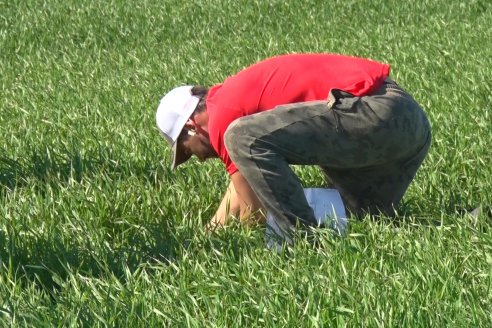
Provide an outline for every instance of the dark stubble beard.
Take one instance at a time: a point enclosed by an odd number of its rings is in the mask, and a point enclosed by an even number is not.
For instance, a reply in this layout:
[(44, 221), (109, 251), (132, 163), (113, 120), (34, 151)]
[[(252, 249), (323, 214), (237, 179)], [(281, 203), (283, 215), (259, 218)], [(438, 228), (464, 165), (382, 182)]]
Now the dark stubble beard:
[(195, 154), (201, 161), (205, 161), (207, 159), (211, 158), (215, 158), (219, 157), (215, 150), (212, 146), (209, 139), (208, 132), (206, 135), (202, 134), (195, 136), (195, 137), (199, 138), (199, 145), (197, 145), (199, 149), (198, 150), (199, 154)]

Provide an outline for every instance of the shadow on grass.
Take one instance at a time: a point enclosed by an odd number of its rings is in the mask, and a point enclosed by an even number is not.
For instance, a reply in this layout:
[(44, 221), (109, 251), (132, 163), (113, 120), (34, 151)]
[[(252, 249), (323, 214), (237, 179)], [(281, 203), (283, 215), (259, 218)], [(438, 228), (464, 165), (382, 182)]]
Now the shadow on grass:
[(33, 150), (29, 157), (18, 160), (4, 156), (0, 156), (0, 185), (11, 190), (27, 185), (31, 179), (46, 181), (51, 177), (55, 177), (60, 181), (68, 181), (69, 177), (79, 181), (85, 173), (95, 171), (97, 166), (101, 166), (102, 162), (93, 158), (84, 158), (76, 151), (63, 154), (59, 154), (51, 155), (48, 149), (37, 151)]
[(54, 186), (58, 184), (73, 180), (80, 182), (84, 176), (97, 174), (101, 172), (115, 176), (142, 176), (150, 182), (158, 170), (162, 171), (162, 167), (158, 167), (156, 163), (128, 163), (128, 160), (119, 158), (108, 148), (101, 148), (94, 152), (86, 154), (82, 154), (76, 147), (70, 149), (66, 148), (60, 151), (51, 149), (47, 146), (36, 149), (31, 149), (30, 154), (21, 158), (12, 158), (0, 153), (0, 195), (5, 194), (6, 191), (31, 185), (36, 186), (37, 182), (47, 183)]
[[(124, 226), (118, 225), (108, 227), (106, 234), (102, 233), (95, 241), (84, 241), (84, 236), (77, 236), (77, 231), (71, 231), (69, 236), (56, 226), (49, 233), (36, 231), (37, 227), (30, 227), (14, 218), (4, 223), (5, 229), (0, 229), (0, 270), (7, 268), (22, 280), (36, 281), (40, 287), (48, 291), (59, 289), (58, 279), (66, 279), (69, 273), (79, 273), (96, 277), (110, 274), (122, 278), (127, 270), (134, 271), (143, 263), (151, 263), (175, 261), (185, 238), (186, 231), (177, 236), (174, 232), (173, 222), (139, 222), (138, 227), (129, 224)], [(45, 148), (32, 150), (29, 156), (21, 159), (10, 158), (0, 154), (0, 201), (6, 195), (18, 188), (26, 188), (42, 195), (45, 191), (47, 185), (56, 188), (71, 180), (80, 181), (84, 178), (103, 174), (118, 179), (125, 179), (131, 176), (137, 176), (149, 184), (153, 184), (157, 175), (166, 175), (165, 169), (157, 163), (134, 163), (119, 159), (107, 148), (84, 156), (76, 149), (65, 149), (62, 153)]]
[(127, 232), (125, 236), (118, 236), (118, 246), (112, 246), (112, 241), (110, 236), (96, 244), (73, 242), (71, 237), (63, 236), (61, 231), (55, 231), (51, 236), (26, 236), (17, 232), (0, 230), (0, 270), (7, 269), (16, 276), (18, 281), (33, 282), (49, 293), (60, 289), (60, 285), (70, 274), (74, 275), (79, 274), (92, 277), (105, 277), (114, 275), (120, 279), (124, 279), (126, 271), (134, 272), (143, 264), (156, 264), (172, 262), (179, 259), (182, 246), (182, 237), (178, 237), (171, 233), (171, 226), (164, 229), (162, 225), (154, 224), (146, 224), (140, 228), (145, 229), (147, 233), (143, 234), (136, 230)]

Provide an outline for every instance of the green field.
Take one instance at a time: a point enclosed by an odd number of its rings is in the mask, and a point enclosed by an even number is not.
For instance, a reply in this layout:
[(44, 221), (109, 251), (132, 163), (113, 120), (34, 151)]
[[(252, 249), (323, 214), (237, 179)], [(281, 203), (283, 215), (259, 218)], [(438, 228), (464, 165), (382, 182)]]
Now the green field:
[[(77, 326), (126, 327), (488, 327), (492, 326), (492, 220), (488, 212), (492, 201), (492, 4), (486, 0), (376, 0), (232, 1), (222, 0), (194, 1), (144, 0), (140, 1), (0, 0), (0, 326), (29, 327)], [(220, 162), (200, 163), (195, 160), (174, 172), (169, 171), (169, 151), (155, 126), (155, 110), (162, 95), (174, 86), (185, 84), (213, 85), (253, 62), (278, 54), (294, 52), (331, 52), (367, 57), (392, 64), (392, 77), (422, 104), (433, 126), (433, 143), (427, 158), (406, 195), (397, 220), (351, 220), (346, 237), (340, 238), (321, 231), (321, 247), (314, 249), (300, 240), (287, 256), (265, 249), (263, 229), (249, 229), (236, 225), (208, 237), (200, 228), (213, 214), (229, 180)], [(295, 167), (306, 186), (320, 186), (323, 177), (316, 168)], [(484, 211), (476, 218), (467, 213), (481, 204)]]

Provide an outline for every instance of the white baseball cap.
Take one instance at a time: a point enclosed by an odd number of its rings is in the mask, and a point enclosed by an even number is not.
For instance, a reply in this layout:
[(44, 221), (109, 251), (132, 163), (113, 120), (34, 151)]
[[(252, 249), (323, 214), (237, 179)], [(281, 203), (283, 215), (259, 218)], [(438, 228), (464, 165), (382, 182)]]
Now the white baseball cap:
[(159, 130), (168, 143), (172, 148), (172, 163), (171, 168), (174, 169), (179, 165), (188, 160), (192, 156), (185, 153), (178, 145), (177, 140), (181, 133), (186, 123), (196, 108), (200, 99), (200, 98), (191, 94), (191, 90), (193, 86), (182, 86), (173, 89), (162, 98), (157, 109), (156, 116), (156, 122)]

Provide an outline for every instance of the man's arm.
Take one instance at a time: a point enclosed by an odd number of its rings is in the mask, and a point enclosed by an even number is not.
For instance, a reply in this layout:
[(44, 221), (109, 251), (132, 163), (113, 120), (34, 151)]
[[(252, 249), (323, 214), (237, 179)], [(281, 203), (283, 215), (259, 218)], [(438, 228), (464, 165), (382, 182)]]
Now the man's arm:
[(231, 175), (231, 181), (227, 189), (219, 207), (216, 213), (208, 225), (207, 229), (214, 229), (225, 225), (231, 216), (239, 216), (241, 222), (248, 224), (265, 223), (265, 211), (261, 203), (245, 178), (241, 174), (239, 171)]
[(207, 225), (206, 230), (212, 230), (222, 227), (227, 224), (231, 216), (238, 216), (240, 212), (240, 206), (236, 192), (232, 180), (225, 192), (222, 200), (215, 214), (211, 220)]
[(241, 222), (248, 224), (265, 223), (266, 212), (261, 203), (257, 197), (255, 193), (247, 181), (239, 171), (231, 175), (231, 180), (234, 186), (236, 192), (240, 207), (240, 218)]

